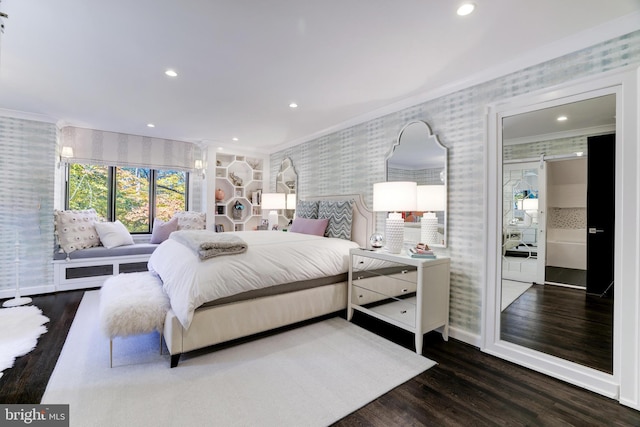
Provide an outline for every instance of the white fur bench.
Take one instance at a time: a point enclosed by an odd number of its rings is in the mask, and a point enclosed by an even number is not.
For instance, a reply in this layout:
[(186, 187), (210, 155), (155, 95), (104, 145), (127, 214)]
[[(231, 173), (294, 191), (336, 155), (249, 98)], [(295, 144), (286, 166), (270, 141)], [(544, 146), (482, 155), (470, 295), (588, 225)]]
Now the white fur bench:
[(139, 272), (135, 273), (124, 273), (111, 277), (105, 281), (100, 291), (100, 303), (99, 314), (101, 326), (106, 335), (110, 338), (110, 366), (112, 366), (113, 352), (113, 339), (117, 336), (125, 336), (149, 333), (155, 331), (160, 332), (160, 348), (162, 352), (162, 332), (166, 315), (170, 305), (168, 298), (163, 289), (161, 279), (149, 272)]

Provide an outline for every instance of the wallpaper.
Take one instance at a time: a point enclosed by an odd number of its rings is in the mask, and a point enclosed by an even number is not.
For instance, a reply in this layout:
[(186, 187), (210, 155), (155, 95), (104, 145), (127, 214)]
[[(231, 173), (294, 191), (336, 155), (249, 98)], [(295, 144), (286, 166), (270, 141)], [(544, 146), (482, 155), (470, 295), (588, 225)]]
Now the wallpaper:
[[(443, 145), (449, 149), (448, 178), (448, 248), (437, 252), (451, 256), (451, 291), (450, 326), (471, 334), (481, 334), (482, 298), (485, 286), (484, 277), (485, 263), (484, 230), (485, 202), (483, 198), (485, 178), (485, 109), (487, 104), (584, 77), (640, 62), (640, 32), (635, 32), (502, 77), (437, 98), (280, 151), (271, 155), (271, 176), (275, 176), (282, 159), (289, 156), (298, 172), (300, 197), (349, 193), (361, 193), (370, 207), (372, 202), (372, 185), (385, 179), (385, 159), (402, 127), (411, 120), (422, 120), (428, 123)], [(384, 229), (383, 215), (377, 215), (377, 226), (379, 231)]]
[(53, 270), (51, 262), (53, 247), (53, 200), (56, 129), (54, 124), (12, 118), (0, 117), (0, 171), (0, 229), (0, 290), (14, 289), (18, 279), (21, 288), (51, 284), (53, 280)]

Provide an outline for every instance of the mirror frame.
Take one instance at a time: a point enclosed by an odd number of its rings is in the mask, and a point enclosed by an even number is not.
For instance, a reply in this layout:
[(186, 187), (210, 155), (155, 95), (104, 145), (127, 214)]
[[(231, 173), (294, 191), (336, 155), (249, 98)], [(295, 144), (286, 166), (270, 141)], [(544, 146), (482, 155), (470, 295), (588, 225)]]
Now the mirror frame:
[(448, 237), (447, 226), (449, 198), (448, 195), (448, 148), (441, 143), (437, 135), (434, 135), (429, 124), (421, 120), (414, 120), (405, 124), (400, 131), (397, 138), (391, 148), (385, 159), (385, 181), (388, 181), (389, 177), (389, 161), (393, 156), (396, 149), (400, 146), (403, 133), (405, 132), (408, 127), (417, 124), (425, 127), (426, 133), (425, 144), (435, 143), (437, 148), (444, 150), (444, 161), (443, 170), (445, 193), (445, 209), (443, 212), (443, 244), (432, 244), (429, 246), (440, 248), (446, 248), (448, 244)]
[[(286, 194), (296, 194), (297, 198), (298, 190), (298, 173), (296, 170), (292, 160), (289, 156), (282, 159), (278, 173), (276, 175), (276, 193), (280, 192), (279, 189), (279, 185), (280, 183), (289, 190)], [(293, 192), (290, 191), (291, 189), (281, 178), (284, 172), (290, 168), (295, 175), (295, 180), (293, 190)], [(295, 209), (283, 209), (281, 215), (288, 221), (293, 220)], [(288, 167), (283, 169), (283, 165), (284, 165), (287, 160), (289, 163)]]
[[(582, 79), (489, 105), (487, 120), (487, 141), (486, 200), (487, 226), (485, 238), (486, 244), (486, 290), (484, 297), (483, 351), (614, 399), (628, 400), (637, 406), (640, 402), (640, 325), (622, 322), (622, 312), (632, 316), (640, 313), (640, 275), (635, 267), (639, 254), (640, 233), (636, 226), (638, 216), (637, 205), (640, 200), (640, 189), (637, 184), (639, 175), (636, 170), (640, 157), (638, 146), (638, 67), (626, 67), (621, 69)], [(616, 170), (615, 255), (614, 274), (617, 285), (614, 303), (614, 358), (613, 375), (505, 341), (500, 339), (501, 262), (500, 249), (502, 229), (502, 121), (504, 117), (587, 99), (608, 94), (616, 94)], [(626, 191), (622, 198), (622, 187)]]

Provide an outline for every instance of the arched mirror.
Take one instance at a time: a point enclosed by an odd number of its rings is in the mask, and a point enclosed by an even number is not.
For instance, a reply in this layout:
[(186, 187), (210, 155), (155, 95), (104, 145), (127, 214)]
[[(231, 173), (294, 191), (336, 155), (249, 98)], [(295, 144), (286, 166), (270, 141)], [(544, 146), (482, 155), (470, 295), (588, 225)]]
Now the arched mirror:
[(283, 212), (283, 216), (288, 220), (292, 220), (294, 216), (296, 205), (297, 181), (297, 173), (290, 158), (283, 159), (278, 173), (276, 179), (276, 192), (286, 194), (286, 208)]
[(412, 121), (404, 126), (386, 161), (386, 181), (414, 181), (419, 185), (418, 207), (416, 212), (404, 212), (405, 222), (405, 242), (412, 244), (420, 242), (436, 247), (446, 247), (447, 243), (447, 148), (443, 146), (432, 132), (428, 124), (422, 121)]

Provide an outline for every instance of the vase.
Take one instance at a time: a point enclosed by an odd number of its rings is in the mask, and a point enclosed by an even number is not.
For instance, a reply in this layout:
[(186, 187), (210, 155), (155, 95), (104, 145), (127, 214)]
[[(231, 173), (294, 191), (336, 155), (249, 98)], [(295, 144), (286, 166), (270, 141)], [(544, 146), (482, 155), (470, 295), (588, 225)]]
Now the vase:
[(215, 197), (216, 201), (221, 201), (224, 199), (225, 195), (224, 191), (222, 189), (218, 188), (215, 192)]

